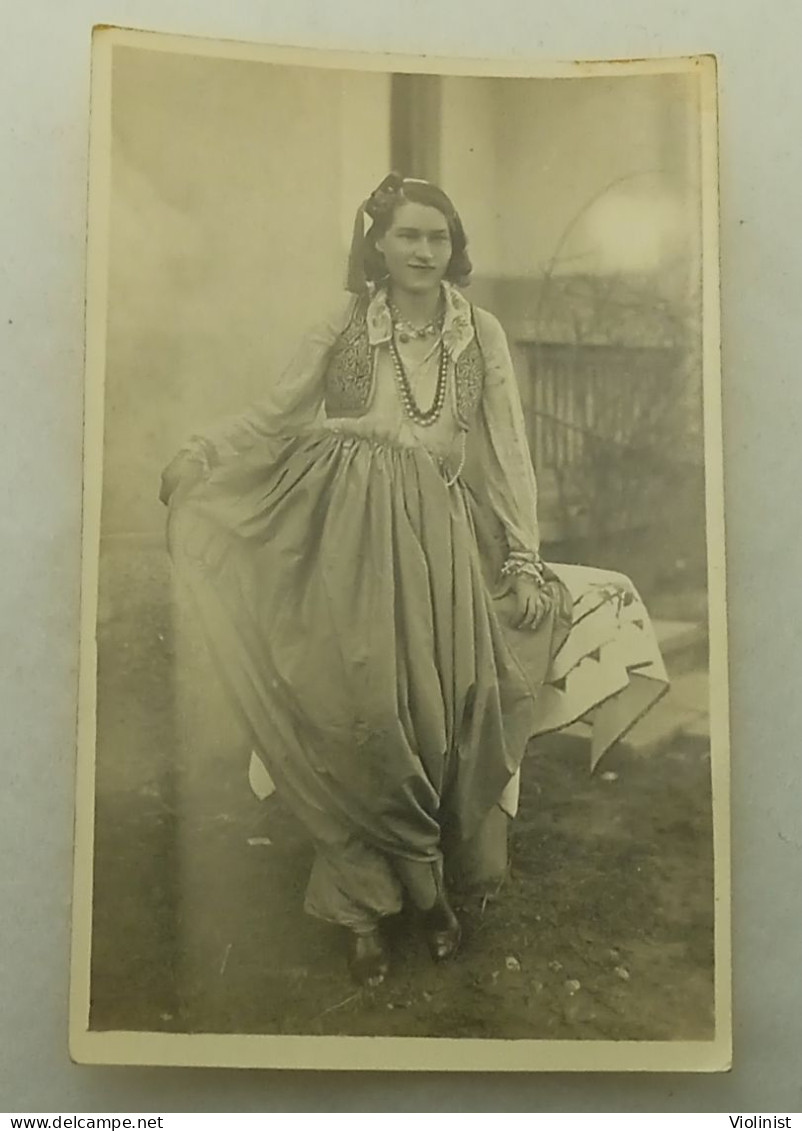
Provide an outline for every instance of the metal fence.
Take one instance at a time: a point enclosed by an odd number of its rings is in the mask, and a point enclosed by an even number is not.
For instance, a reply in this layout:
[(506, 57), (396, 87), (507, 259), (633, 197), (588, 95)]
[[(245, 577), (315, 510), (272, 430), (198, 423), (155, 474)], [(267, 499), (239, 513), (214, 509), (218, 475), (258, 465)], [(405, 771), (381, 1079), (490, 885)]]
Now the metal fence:
[(544, 473), (578, 470), (597, 457), (601, 448), (642, 452), (670, 444), (670, 433), (676, 422), (678, 353), (676, 348), (526, 342), (521, 345), (527, 360), (529, 380), (528, 413), (529, 439), (537, 472)]

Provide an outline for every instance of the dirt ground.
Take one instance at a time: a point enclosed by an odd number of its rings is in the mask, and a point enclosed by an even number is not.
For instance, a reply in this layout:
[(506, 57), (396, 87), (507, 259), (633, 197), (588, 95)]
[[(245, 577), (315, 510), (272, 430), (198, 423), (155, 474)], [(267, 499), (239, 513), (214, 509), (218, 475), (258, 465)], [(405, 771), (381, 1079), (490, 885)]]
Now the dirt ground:
[(146, 604), (120, 598), (106, 606), (99, 637), (101, 660), (91, 1023), (94, 1029), (552, 1039), (691, 1040), (713, 1036), (713, 873), (709, 749), (704, 738), (678, 740), (660, 754), (643, 760), (616, 748), (590, 776), (586, 746), (579, 740), (556, 736), (533, 745), (524, 767), (521, 808), (511, 836), (511, 874), (496, 899), (463, 905), (464, 945), (455, 962), (437, 967), (429, 959), (413, 916), (403, 915), (389, 925), (395, 965), (387, 982), (376, 990), (358, 989), (349, 981), (341, 933), (306, 917), (301, 906), (311, 855), (302, 834), (274, 799), (259, 803), (246, 785), (247, 749), (222, 743), (188, 754), (177, 740), (168, 603), (165, 592)]

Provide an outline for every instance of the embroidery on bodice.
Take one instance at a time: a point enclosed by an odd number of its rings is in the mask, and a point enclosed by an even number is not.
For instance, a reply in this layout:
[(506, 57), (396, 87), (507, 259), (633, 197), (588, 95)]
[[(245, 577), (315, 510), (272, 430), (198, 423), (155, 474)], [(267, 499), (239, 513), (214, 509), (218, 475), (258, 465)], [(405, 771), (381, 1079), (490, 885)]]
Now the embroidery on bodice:
[(484, 385), (485, 367), (482, 352), (475, 335), (471, 342), (458, 357), (455, 367), (455, 376), (456, 412), (459, 423), (466, 428), (470, 425), (481, 400)]
[(356, 303), (347, 327), (340, 335), (331, 351), (324, 379), (325, 408), (327, 415), (337, 417), (360, 416), (367, 410), (371, 397), (373, 373), (373, 356), (366, 328), (367, 299), (361, 297)]
[[(368, 327), (370, 296), (360, 296), (354, 306), (348, 324), (337, 340), (331, 351), (324, 378), (324, 394), (326, 414), (330, 417), (358, 417), (364, 415), (368, 409), (372, 399), (374, 376), (373, 350), (379, 346), (372, 346)], [(485, 367), (483, 356), (472, 321), (472, 308), (462, 299), (469, 313), (459, 310), (458, 320), (469, 319), (467, 336), (461, 323), (456, 326), (469, 340), (459, 353), (454, 364), (455, 398), (456, 413), (459, 424), (468, 429), (481, 400), (484, 385)], [(445, 345), (449, 348), (451, 335), (446, 331), (444, 335)], [(373, 331), (377, 319), (383, 316), (373, 311)]]

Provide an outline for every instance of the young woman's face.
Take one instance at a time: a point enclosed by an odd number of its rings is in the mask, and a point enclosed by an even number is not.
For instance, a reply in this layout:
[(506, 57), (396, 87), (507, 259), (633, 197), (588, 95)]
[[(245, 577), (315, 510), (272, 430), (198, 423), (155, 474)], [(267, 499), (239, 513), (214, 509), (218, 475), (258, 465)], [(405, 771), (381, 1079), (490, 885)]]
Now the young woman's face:
[(397, 287), (415, 293), (420, 293), (439, 286), (451, 261), (452, 247), (447, 219), (438, 209), (430, 206), (407, 202), (396, 208), (391, 226), (385, 234), (376, 241), (376, 247), (383, 255), (391, 281)]

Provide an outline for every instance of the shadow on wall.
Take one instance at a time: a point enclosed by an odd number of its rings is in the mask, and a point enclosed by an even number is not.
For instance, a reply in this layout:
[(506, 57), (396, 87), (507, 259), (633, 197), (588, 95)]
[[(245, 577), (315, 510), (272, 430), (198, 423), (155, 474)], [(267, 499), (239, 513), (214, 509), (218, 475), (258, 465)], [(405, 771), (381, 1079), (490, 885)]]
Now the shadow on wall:
[(114, 61), (111, 229), (105, 422), (104, 531), (110, 533), (156, 533), (163, 521), (156, 498), (160, 470), (187, 436), (222, 416), (243, 410), (281, 373), (306, 330), (341, 301), (353, 214), (362, 194), (384, 174), (388, 158), (389, 76), (115, 49)]

